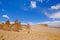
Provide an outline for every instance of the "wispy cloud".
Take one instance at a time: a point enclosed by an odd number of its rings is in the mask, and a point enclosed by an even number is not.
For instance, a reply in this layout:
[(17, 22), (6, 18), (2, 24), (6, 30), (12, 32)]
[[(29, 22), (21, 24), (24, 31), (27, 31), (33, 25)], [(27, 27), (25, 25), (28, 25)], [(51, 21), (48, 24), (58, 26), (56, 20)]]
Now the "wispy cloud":
[(33, 22), (29, 22), (28, 24), (33, 25), (34, 23)]
[(8, 15), (2, 15), (3, 19), (4, 18), (10, 19)]
[(14, 24), (14, 22), (10, 22), (10, 24)]
[(54, 10), (60, 9), (60, 4), (56, 4), (58, 5), (51, 6), (51, 9), (56, 9)]
[(2, 3), (2, 1), (0, 1), (0, 6)]
[(30, 3), (31, 8), (36, 8), (37, 6), (36, 5), (36, 1), (31, 1), (31, 5)]
[[(60, 19), (60, 9), (59, 11), (60, 7), (60, 4), (56, 4), (58, 5), (52, 6), (48, 9), (52, 9), (47, 11), (46, 9), (44, 12), (45, 15), (50, 18), (56, 19)], [(48, 12), (49, 11), (51, 12)]]
[(36, 23), (39, 24), (48, 24), (49, 27), (60, 27), (59, 23), (60, 25), (60, 21), (43, 21), (45, 22)]
[(5, 11), (5, 9), (1, 9), (1, 11)]
[(26, 23), (20, 23), (23, 24), (28, 25), (26, 24), (34, 25), (36, 23), (30, 22)]
[(30, 5), (28, 6), (27, 7), (25, 2), (24, 4), (25, 5), (21, 8), (24, 9), (24, 11), (32, 10), (30, 9), (32, 8), (36, 8), (37, 6), (36, 1), (30, 1)]
[(49, 17), (51, 18), (60, 18), (60, 11), (59, 11), (55, 13), (54, 13)]
[(42, 3), (44, 2), (48, 2), (50, 0), (36, 0)]
[(3, 23), (5, 23), (5, 21), (1, 21), (0, 24)]
[(60, 11), (58, 11), (51, 14), (48, 14), (48, 12), (43, 13), (47, 16), (47, 17), (56, 19), (60, 18)]
[(60, 25), (60, 21), (52, 21), (48, 24), (51, 26), (56, 27), (60, 27), (59, 23)]
[(25, 18), (22, 18), (22, 20), (25, 20)]
[(46, 21), (37, 23), (38, 24), (49, 24), (51, 22), (49, 21)]

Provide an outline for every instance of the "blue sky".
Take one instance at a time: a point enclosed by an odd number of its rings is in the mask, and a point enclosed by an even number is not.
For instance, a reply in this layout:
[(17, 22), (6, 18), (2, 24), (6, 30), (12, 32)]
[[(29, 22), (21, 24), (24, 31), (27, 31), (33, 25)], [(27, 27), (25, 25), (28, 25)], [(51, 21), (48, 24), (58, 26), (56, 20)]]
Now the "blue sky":
[(0, 22), (3, 22), (9, 19), (11, 22), (15, 21), (17, 19), (20, 21), (18, 22), (27, 23), (37, 23), (51, 21), (60, 21), (60, 0), (0, 0)]

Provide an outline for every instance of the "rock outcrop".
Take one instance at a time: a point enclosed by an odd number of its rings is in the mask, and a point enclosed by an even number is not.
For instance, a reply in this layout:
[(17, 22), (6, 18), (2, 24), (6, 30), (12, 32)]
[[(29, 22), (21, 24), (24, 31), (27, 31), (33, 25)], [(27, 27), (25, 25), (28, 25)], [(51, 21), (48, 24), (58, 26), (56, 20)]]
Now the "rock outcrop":
[(0, 25), (0, 29), (8, 31), (14, 31), (19, 32), (25, 29), (25, 30), (29, 30), (27, 32), (29, 33), (30, 32), (30, 28), (29, 24), (24, 26), (23, 24), (22, 24), (16, 19), (14, 23), (12, 24), (11, 25), (9, 20), (8, 19), (5, 23), (1, 23)]
[(48, 27), (48, 24), (40, 24), (41, 26)]

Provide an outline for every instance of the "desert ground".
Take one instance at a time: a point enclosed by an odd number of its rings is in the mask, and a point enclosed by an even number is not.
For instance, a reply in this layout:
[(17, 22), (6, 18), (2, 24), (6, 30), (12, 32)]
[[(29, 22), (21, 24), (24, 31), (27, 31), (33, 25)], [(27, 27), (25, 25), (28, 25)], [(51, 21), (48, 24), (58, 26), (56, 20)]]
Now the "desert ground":
[(8, 31), (0, 30), (0, 40), (60, 40), (60, 28), (52, 28), (43, 26), (37, 25), (30, 25), (30, 33), (27, 33), (27, 31), (24, 31), (24, 30), (20, 32)]

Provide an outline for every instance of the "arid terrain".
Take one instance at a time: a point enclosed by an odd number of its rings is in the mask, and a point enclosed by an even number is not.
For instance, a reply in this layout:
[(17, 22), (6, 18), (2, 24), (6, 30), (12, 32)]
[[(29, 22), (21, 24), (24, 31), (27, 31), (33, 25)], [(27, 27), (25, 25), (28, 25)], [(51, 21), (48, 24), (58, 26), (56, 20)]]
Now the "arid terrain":
[(0, 30), (0, 40), (60, 40), (60, 28), (51, 28), (40, 25), (31, 25), (30, 28), (30, 33), (28, 33), (25, 31), (24, 30), (20, 32), (8, 31)]

